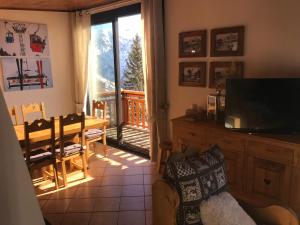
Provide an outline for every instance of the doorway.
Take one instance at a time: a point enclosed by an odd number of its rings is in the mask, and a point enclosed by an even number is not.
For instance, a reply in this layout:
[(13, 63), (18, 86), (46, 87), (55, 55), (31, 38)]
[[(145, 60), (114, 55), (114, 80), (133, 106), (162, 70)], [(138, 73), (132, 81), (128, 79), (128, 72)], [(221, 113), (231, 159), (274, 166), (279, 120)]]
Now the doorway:
[(87, 113), (89, 110), (89, 105), (92, 100), (98, 100), (105, 101), (108, 107), (106, 115), (110, 122), (107, 132), (107, 140), (110, 145), (115, 145), (120, 148), (130, 150), (143, 155), (149, 157), (150, 142), (145, 101), (141, 38), (141, 23), (140, 4), (133, 5), (107, 12), (92, 15), (91, 40), (91, 48), (89, 60), (90, 77), (89, 78), (88, 90)]

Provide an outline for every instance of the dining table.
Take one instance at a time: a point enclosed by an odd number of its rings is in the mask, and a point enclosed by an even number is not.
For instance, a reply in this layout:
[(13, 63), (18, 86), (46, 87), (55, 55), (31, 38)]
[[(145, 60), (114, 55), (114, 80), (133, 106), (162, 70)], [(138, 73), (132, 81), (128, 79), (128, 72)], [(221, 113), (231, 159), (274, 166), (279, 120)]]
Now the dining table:
[[(109, 125), (109, 121), (105, 119), (101, 119), (96, 117), (90, 116), (86, 116), (85, 119), (85, 130), (102, 128)], [(51, 130), (48, 129), (44, 130), (31, 133), (29, 138), (32, 142), (36, 142), (49, 139), (50, 137), (50, 131)], [(19, 142), (23, 142), (25, 140), (24, 129), (24, 124), (20, 124), (22, 125), (16, 125), (14, 126), (17, 138)], [(79, 123), (75, 124), (68, 125), (64, 127), (65, 135), (80, 131), (80, 124)], [(55, 137), (59, 137), (59, 117), (55, 118)]]

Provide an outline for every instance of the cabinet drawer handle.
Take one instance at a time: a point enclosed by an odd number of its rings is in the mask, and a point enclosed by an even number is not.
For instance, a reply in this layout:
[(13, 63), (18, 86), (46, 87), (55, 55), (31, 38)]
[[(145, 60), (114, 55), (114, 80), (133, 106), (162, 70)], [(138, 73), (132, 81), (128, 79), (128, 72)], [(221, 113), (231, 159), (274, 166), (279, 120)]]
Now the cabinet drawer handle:
[(271, 180), (269, 179), (264, 179), (264, 181), (265, 185), (269, 186), (271, 184)]

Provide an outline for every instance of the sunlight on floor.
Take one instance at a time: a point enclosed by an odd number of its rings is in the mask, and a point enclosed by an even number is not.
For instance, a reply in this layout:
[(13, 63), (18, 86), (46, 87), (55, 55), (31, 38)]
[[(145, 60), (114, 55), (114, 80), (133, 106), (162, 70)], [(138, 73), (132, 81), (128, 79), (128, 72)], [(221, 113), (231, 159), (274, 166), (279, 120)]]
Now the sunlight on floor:
[[(94, 152), (91, 151), (89, 155), (89, 163), (93, 164), (102, 163), (110, 168), (115, 168), (121, 171), (125, 171), (131, 168), (135, 168), (137, 166), (146, 166), (153, 165), (150, 161), (141, 157), (126, 152), (121, 150), (109, 147), (109, 154), (107, 158), (102, 150), (103, 145), (99, 144), (96, 151)], [(82, 171), (75, 171), (71, 172), (67, 175), (68, 183), (68, 187), (60, 187), (57, 191), (55, 188), (54, 182), (48, 181), (36, 182), (35, 187), (37, 192), (37, 196), (39, 197), (61, 191), (65, 190), (72, 187), (86, 183), (91, 182), (98, 177), (94, 177), (91, 172), (88, 177), (84, 179)], [(116, 174), (111, 175), (119, 175), (116, 170)], [(93, 168), (87, 171), (90, 172)]]
[(55, 190), (54, 184), (51, 180), (35, 183), (36, 192), (39, 203), (44, 216), (53, 225), (73, 225), (77, 224), (84, 225), (88, 225), (103, 224), (104, 220), (106, 225), (131, 225), (135, 224), (142, 225), (151, 225), (152, 211), (152, 183), (160, 176), (158, 176), (155, 164), (141, 157), (126, 152), (119, 149), (109, 147), (108, 156), (105, 157), (102, 144), (97, 144), (96, 149), (90, 152), (88, 163), (88, 176), (84, 179), (82, 172), (77, 170), (71, 172), (68, 166), (68, 187), (59, 187), (59, 190)]

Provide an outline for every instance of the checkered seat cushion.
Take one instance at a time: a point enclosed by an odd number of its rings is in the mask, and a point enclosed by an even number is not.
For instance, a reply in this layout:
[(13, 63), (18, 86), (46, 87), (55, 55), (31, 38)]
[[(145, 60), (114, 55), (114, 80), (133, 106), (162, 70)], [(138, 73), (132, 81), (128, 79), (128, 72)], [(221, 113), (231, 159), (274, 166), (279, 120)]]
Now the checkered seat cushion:
[[(30, 162), (34, 163), (38, 163), (45, 160), (50, 159), (51, 159), (51, 154), (52, 156), (51, 152), (43, 150), (44, 149), (38, 149), (33, 151), (32, 150), (30, 158)], [(25, 159), (26, 161), (26, 158)]]
[(91, 129), (85, 132), (85, 137), (88, 139), (93, 139), (101, 137), (102, 133), (103, 135), (103, 130), (99, 129)]
[[(68, 146), (64, 147), (64, 152), (66, 157), (67, 156), (78, 153), (81, 149), (81, 145), (79, 144), (69, 144)], [(56, 153), (60, 153), (60, 148), (58, 148), (54, 151), (56, 151)]]
[(191, 151), (185, 154), (181, 153), (177, 153), (168, 160), (166, 170), (165, 178), (174, 186), (178, 193), (180, 198), (180, 203), (177, 215), (177, 225), (202, 225), (199, 209), (199, 205), (202, 201), (207, 199), (211, 196), (219, 193), (227, 189), (227, 180), (225, 174), (224, 155), (218, 146), (214, 146), (204, 153), (199, 154), (198, 151)]

